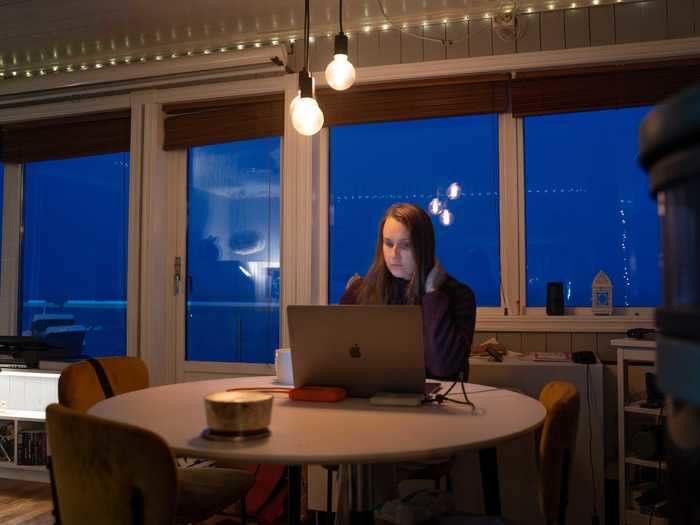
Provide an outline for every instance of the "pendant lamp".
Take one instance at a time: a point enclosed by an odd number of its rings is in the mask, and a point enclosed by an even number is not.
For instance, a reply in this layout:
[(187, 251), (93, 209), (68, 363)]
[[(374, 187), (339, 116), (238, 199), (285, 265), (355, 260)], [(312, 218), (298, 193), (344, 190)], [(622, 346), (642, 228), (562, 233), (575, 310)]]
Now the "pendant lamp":
[(293, 126), (300, 134), (308, 136), (313, 135), (319, 131), (323, 126), (324, 118), (323, 114), (314, 97), (314, 81), (308, 69), (310, 23), (309, 10), (309, 0), (305, 0), (304, 51), (304, 63), (303, 68), (299, 73), (299, 87), (297, 96), (292, 101), (289, 108)]
[(329, 86), (334, 89), (341, 91), (349, 88), (354, 82), (356, 78), (356, 73), (354, 67), (348, 58), (348, 36), (343, 32), (342, 19), (343, 1), (339, 0), (339, 26), (340, 32), (335, 36), (334, 49), (334, 57), (325, 70), (325, 76)]

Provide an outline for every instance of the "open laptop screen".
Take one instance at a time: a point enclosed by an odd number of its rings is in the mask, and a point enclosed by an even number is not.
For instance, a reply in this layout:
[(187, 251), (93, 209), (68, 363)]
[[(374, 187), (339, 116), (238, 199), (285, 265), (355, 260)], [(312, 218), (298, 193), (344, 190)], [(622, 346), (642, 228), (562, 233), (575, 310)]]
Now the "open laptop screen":
[(411, 393), (423, 393), (425, 388), (425, 372), (421, 310), (419, 306), (384, 305), (292, 305), (287, 308), (291, 351), (295, 386), (337, 386), (345, 388), (351, 396), (367, 397), (380, 392)]

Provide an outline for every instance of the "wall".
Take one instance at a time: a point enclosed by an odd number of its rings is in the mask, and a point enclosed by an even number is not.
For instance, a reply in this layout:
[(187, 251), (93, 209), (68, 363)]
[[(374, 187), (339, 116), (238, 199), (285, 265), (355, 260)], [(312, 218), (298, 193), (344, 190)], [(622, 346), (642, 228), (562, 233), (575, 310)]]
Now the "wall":
[[(640, 2), (540, 12), (520, 15), (527, 25), (524, 35), (516, 41), (504, 41), (495, 34), (492, 19), (485, 19), (435, 24), (424, 27), (409, 27), (410, 32), (438, 38), (462, 39), (451, 46), (442, 46), (439, 42), (424, 41), (393, 29), (351, 33), (350, 41), (350, 60), (357, 67), (361, 67), (435, 60), (586, 47), (700, 36), (700, 0), (649, 0)], [(313, 72), (323, 71), (332, 57), (333, 36), (316, 36), (310, 47), (310, 67)], [(296, 72), (300, 69), (303, 44), (296, 42), (292, 47), (288, 66)]]

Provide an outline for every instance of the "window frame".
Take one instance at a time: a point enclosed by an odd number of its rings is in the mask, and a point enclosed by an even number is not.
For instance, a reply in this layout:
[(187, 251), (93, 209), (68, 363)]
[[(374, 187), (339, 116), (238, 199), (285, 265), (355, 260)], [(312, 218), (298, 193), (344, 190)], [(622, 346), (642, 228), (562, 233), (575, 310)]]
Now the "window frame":
[[(248, 73), (234, 72), (214, 76), (192, 75), (155, 81), (127, 80), (114, 87), (106, 84), (88, 88), (79, 83), (59, 93), (52, 91), (38, 92), (20, 102), (26, 106), (0, 107), (0, 124), (37, 119), (131, 108), (131, 170), (130, 179), (127, 336), (127, 354), (143, 357), (151, 371), (151, 383), (155, 385), (187, 380), (274, 372), (269, 365), (224, 365), (217, 363), (189, 363), (186, 368), (176, 348), (176, 296), (172, 295), (173, 260), (177, 253), (177, 176), (181, 176), (177, 154), (162, 151), (163, 103), (285, 92), (285, 120), (282, 147), (280, 346), (288, 345), (285, 307), (290, 304), (324, 303), (327, 296), (327, 197), (328, 140), (323, 131), (313, 137), (303, 137), (293, 130), (287, 108), (297, 92), (297, 75), (250, 77)], [(546, 316), (543, 309), (529, 308), (520, 301), (524, 296), (524, 244), (522, 140), (521, 122), (508, 113), (499, 115), (499, 202), (501, 250), (501, 273), (509, 316), (500, 308), (478, 308), (477, 330), (483, 332), (558, 332), (618, 333), (634, 326), (654, 327), (653, 309), (626, 309), (609, 317), (593, 316), (588, 308), (574, 309), (570, 315), (556, 318)], [(518, 54), (510, 54), (358, 68), (358, 84), (429, 79), (461, 75), (500, 73), (578, 66), (583, 63), (602, 66), (642, 60), (661, 60), (697, 57), (697, 38), (691, 38)], [(18, 260), (9, 256), (19, 249), (19, 199), (21, 188), (5, 189), (3, 250), (0, 297), (0, 325), (16, 331), (17, 297), (11, 288), (17, 284)], [(19, 180), (22, 166), (5, 164), (5, 178)], [(157, 65), (144, 65), (144, 74), (162, 74)], [(314, 74), (320, 90), (326, 84), (322, 74)], [(274, 75), (279, 66), (264, 71)], [(4, 98), (3, 105), (18, 100)]]
[[(545, 307), (528, 307), (526, 301), (526, 261), (523, 118), (514, 116), (510, 113), (499, 113), (499, 190), (501, 307), (478, 307), (476, 330), (484, 332), (514, 331), (535, 332), (621, 333), (632, 327), (654, 327), (654, 307), (615, 308), (612, 316), (594, 316), (591, 307), (568, 308), (564, 317), (547, 316)], [(457, 75), (568, 66), (583, 62), (591, 64), (608, 64), (626, 60), (638, 60), (640, 56), (652, 58), (673, 56), (666, 50), (655, 49), (649, 44), (633, 44), (625, 48), (568, 50), (564, 53), (540, 53), (530, 61), (518, 56), (488, 57), (371, 68), (366, 68), (356, 83), (368, 84), (400, 80), (443, 77), (450, 74)], [(325, 268), (324, 281), (320, 284), (323, 295), (313, 297), (319, 304), (327, 304), (328, 244), (328, 198), (327, 191), (329, 180), (327, 128), (324, 128), (314, 143), (314, 149), (321, 148), (323, 153), (315, 152), (312, 161), (301, 167), (310, 170), (315, 166), (321, 166), (314, 173), (314, 187), (325, 188), (326, 193), (316, 195), (323, 207), (323, 213), (314, 222), (314, 237), (319, 243), (316, 249), (317, 264)], [(318, 88), (325, 88), (325, 79), (317, 78)]]
[[(141, 131), (131, 98), (127, 94), (68, 102), (57, 102), (6, 109), (0, 109), (0, 123), (7, 124), (59, 117), (71, 117), (94, 113), (124, 110), (131, 110), (131, 121), (128, 224), (126, 342), (126, 356), (139, 356), (139, 294), (140, 282), (138, 273), (140, 252), (139, 234), (141, 217), (139, 212), (141, 195), (140, 173), (137, 158), (141, 151)], [(24, 164), (6, 163), (4, 171), (5, 186), (3, 203), (2, 270), (0, 277), (0, 327), (4, 333), (18, 335), (18, 326), (21, 259), (23, 236), (23, 207), (24, 201), (23, 186)]]
[[(274, 364), (254, 363), (232, 363), (186, 360), (186, 295), (181, 284), (179, 293), (174, 293), (174, 260), (179, 256), (181, 263), (180, 275), (187, 275), (187, 148), (163, 150), (163, 137), (166, 115), (162, 107), (168, 104), (183, 104), (214, 100), (263, 96), (282, 93), (279, 77), (233, 81), (218, 84), (164, 89), (154, 92), (148, 103), (149, 112), (143, 125), (153, 130), (157, 149), (154, 153), (153, 165), (149, 167), (154, 177), (161, 179), (160, 189), (167, 195), (167, 226), (162, 251), (157, 255), (158, 247), (148, 258), (161, 256), (163, 260), (161, 268), (167, 292), (164, 302), (165, 347), (174, 349), (167, 362), (172, 368), (172, 381), (179, 382), (215, 378), (225, 375), (229, 377), (275, 374)], [(285, 159), (288, 154), (287, 137), (287, 105), (285, 101), (285, 134), (281, 138), (280, 183), (282, 193), (280, 225), (281, 232), (280, 269), (284, 273), (282, 260), (285, 254), (283, 237), (286, 229), (283, 223), (285, 188), (294, 184), (285, 184), (285, 175), (292, 172), (286, 167)], [(280, 303), (280, 347), (282, 347), (282, 319), (284, 299), (289, 293), (284, 284), (291, 279), (283, 274), (281, 278)], [(150, 247), (144, 245), (144, 250), (150, 253)]]

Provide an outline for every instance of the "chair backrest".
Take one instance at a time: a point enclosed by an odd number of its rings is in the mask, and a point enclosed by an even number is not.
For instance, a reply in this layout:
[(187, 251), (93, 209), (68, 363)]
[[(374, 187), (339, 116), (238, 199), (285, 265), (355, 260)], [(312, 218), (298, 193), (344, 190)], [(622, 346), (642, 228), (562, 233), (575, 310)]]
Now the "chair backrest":
[(174, 523), (177, 493), (177, 478), (175, 462), (167, 444), (158, 435), (140, 428), (95, 417), (52, 403), (47, 409), (46, 416), (52, 457), (51, 465), (58, 515), (61, 525), (96, 523), (106, 525), (119, 524), (162, 525)]
[[(105, 399), (105, 394), (94, 367), (87, 361), (80, 361), (65, 368), (60, 375), (58, 387), (60, 404), (78, 411), (85, 412), (92, 406), (98, 402)], [(142, 359), (135, 357), (106, 357), (96, 359), (101, 364), (114, 395), (117, 395), (149, 387), (148, 369)]]
[(579, 393), (573, 384), (561, 381), (553, 381), (544, 386), (538, 399), (548, 411), (542, 429), (539, 443), (540, 505), (548, 523), (565, 523), (571, 461), (574, 453), (577, 431), (580, 406)]

